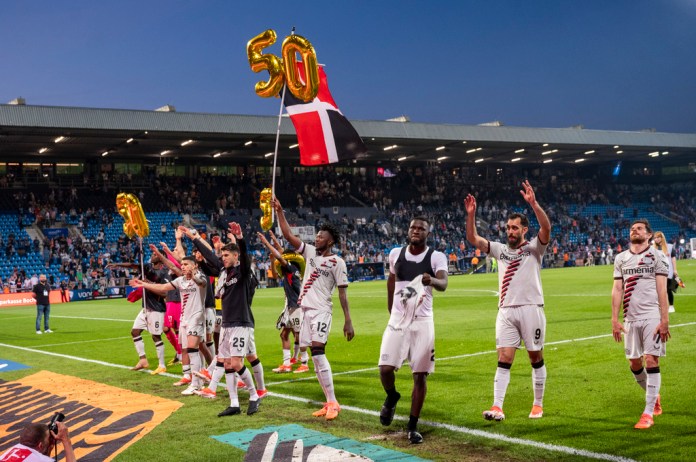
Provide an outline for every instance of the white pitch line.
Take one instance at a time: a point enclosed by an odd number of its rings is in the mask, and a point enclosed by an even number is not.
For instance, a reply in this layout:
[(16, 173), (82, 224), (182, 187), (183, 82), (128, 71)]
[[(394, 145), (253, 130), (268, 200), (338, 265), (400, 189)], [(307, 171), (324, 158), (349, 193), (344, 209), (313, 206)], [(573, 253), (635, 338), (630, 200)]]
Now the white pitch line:
[(34, 346), (34, 348), (43, 348), (57, 346), (70, 345), (87, 343), (98, 342), (110, 341), (115, 340), (132, 339), (132, 336), (125, 336), (121, 337), (101, 339), (89, 340), (70, 342), (59, 343), (40, 345)]
[[(551, 444), (513, 437), (497, 433), (474, 429), (466, 427), (438, 422), (423, 420), (418, 420), (421, 424), (433, 427), (446, 429), (456, 433), (468, 434), (473, 436), (515, 444), (529, 446), (554, 452), (558, 452), (595, 459), (616, 462), (637, 462), (633, 459), (604, 453), (600, 453), (566, 446)], [(307, 404), (323, 405), (324, 403), (296, 396), (273, 392), (269, 392), (270, 396), (278, 397), (284, 399)], [(379, 417), (379, 412), (348, 405), (341, 405), (341, 409), (355, 412), (376, 417)], [(394, 416), (395, 420), (407, 421), (408, 419), (403, 416)]]

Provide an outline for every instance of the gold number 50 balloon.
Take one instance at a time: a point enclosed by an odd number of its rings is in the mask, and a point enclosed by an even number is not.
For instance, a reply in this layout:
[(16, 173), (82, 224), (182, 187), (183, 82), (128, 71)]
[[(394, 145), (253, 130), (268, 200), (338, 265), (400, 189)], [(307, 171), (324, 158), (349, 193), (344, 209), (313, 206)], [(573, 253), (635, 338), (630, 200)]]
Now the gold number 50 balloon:
[[(272, 45), (276, 42), (276, 32), (270, 29), (252, 38), (247, 45), (247, 52), (251, 69), (255, 72), (268, 71), (270, 76), (268, 82), (258, 82), (254, 89), (259, 96), (268, 97), (277, 95), (280, 91), (284, 82), (287, 81), (288, 89), (294, 96), (304, 101), (309, 101), (316, 97), (319, 85), (319, 80), (316, 55), (314, 48), (308, 40), (298, 35), (287, 36), (282, 45), (282, 52), (283, 60), (271, 54), (261, 54), (262, 49)], [(302, 57), (305, 73), (305, 82), (301, 79), (297, 69), (297, 53)]]

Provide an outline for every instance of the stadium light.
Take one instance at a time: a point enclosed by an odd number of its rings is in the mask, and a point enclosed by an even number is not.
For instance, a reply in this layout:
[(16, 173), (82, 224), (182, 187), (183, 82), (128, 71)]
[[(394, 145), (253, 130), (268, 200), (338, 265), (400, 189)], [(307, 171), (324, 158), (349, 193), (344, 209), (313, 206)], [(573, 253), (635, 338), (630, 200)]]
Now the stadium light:
[(165, 150), (161, 152), (160, 155), (163, 156), (172, 152), (171, 150)]
[(298, 144), (294, 144), (292, 145), (291, 146), (290, 144), (289, 149), (293, 149), (298, 147), (300, 145)]
[(48, 151), (48, 148), (46, 147), (42, 147), (44, 148), (40, 148), (38, 152), (41, 154), (42, 154)]
[(589, 150), (584, 153), (585, 155), (589, 155), (595, 153), (595, 150)]
[(578, 158), (580, 159), (577, 159), (573, 162), (577, 163), (580, 163), (585, 161), (585, 159), (583, 158)]
[(217, 154), (216, 152), (213, 156), (213, 158), (217, 158), (221, 156), (221, 154), (219, 151)]
[(550, 146), (549, 145), (548, 143), (545, 143), (541, 146), (546, 147)]
[(448, 158), (448, 156), (442, 156), (440, 157), (439, 158), (438, 156), (437, 161), (441, 161), (444, 160)]
[(619, 149), (620, 146), (618, 145), (614, 145), (614, 149)]
[(478, 151), (475, 149), (471, 149), (466, 151), (467, 154), (472, 153)]
[(520, 157), (515, 158), (511, 159), (511, 162), (516, 162), (521, 160), (522, 158)]
[(444, 146), (440, 146), (436, 148), (436, 151), (441, 151), (447, 148)]
[(408, 158), (408, 156), (403, 156), (401, 157), (400, 157), (396, 160), (401, 161), (402, 161)]
[(390, 145), (392, 146), (388, 146), (382, 149), (385, 151), (388, 151), (394, 149), (398, 147), (397, 145)]
[(126, 143), (130, 144), (131, 143), (134, 141), (134, 138), (130, 138), (126, 140)]
[(107, 151), (103, 151), (105, 152), (102, 152), (101, 156), (104, 157), (108, 155), (110, 153)]
[(467, 141), (462, 141), (463, 144), (467, 144)]
[(554, 160), (552, 159), (547, 159), (542, 162), (545, 164), (550, 163)]
[(267, 158), (273, 155), (274, 153), (275, 152), (270, 152), (265, 154), (264, 153), (264, 158)]
[(480, 159), (475, 160), (475, 163), (479, 163), (484, 161), (484, 158), (480, 158)]
[(254, 142), (250, 140), (250, 141), (245, 142), (244, 145), (244, 146), (248, 146), (252, 144)]
[(182, 147), (194, 143), (194, 140), (190, 139), (189, 140), (182, 142), (181, 145)]
[(668, 151), (664, 151), (661, 153), (664, 157), (664, 155), (668, 155), (669, 153)]
[(650, 153), (649, 154), (650, 157), (656, 157), (660, 155), (659, 151), (655, 151)]
[(619, 151), (616, 151), (617, 156), (618, 154), (622, 154), (624, 152), (621, 150), (617, 150)]
[(67, 138), (63, 136), (60, 136), (54, 139), (54, 143), (59, 143), (65, 140)]
[(526, 152), (525, 151), (525, 149), (519, 149), (514, 152), (519, 154), (520, 153)]

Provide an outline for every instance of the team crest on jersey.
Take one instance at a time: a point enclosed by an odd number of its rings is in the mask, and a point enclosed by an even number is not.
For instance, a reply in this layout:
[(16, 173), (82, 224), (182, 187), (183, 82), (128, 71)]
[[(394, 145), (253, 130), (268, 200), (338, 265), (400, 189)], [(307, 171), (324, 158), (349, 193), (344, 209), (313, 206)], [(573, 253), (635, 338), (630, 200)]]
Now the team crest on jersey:
[(647, 254), (640, 260), (639, 265), (651, 265), (653, 264), (655, 260), (653, 255), (649, 253), (650, 254)]

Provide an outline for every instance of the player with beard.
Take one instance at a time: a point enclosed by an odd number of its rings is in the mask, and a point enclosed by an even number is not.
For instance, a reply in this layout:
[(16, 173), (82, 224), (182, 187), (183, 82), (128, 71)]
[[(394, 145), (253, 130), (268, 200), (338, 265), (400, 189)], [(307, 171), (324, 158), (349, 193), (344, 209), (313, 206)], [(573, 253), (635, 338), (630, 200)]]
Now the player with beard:
[[(660, 398), (661, 377), (659, 363), (659, 358), (666, 355), (666, 342), (671, 336), (669, 329), (667, 286), (667, 278), (669, 270), (668, 257), (659, 250), (652, 248), (649, 243), (652, 233), (649, 222), (643, 218), (633, 222), (630, 229), (630, 248), (617, 255), (614, 264), (614, 282), (612, 290), (612, 330), (614, 339), (620, 343), (624, 333), (625, 354), (636, 381), (646, 392), (646, 402), (644, 410), (635, 428), (640, 429), (650, 428), (654, 423), (653, 416), (662, 414)], [(619, 311), (623, 305), (624, 324), (619, 323)]]
[(540, 273), (544, 253), (550, 241), (551, 224), (547, 215), (536, 200), (534, 189), (526, 180), (522, 185), (521, 195), (533, 210), (540, 226), (539, 235), (530, 241), (525, 240), (530, 222), (525, 215), (518, 213), (509, 214), (506, 227), (507, 245), (497, 242), (491, 242), (477, 234), (475, 213), (477, 208), (476, 199), (470, 194), (465, 198), (467, 240), (478, 249), (496, 258), (499, 262), (499, 308), (496, 320), (496, 346), (498, 354), (498, 363), (494, 383), (494, 400), (491, 408), (483, 412), (483, 417), (487, 420), (501, 421), (505, 419), (503, 404), (510, 378), (510, 370), (517, 350), (523, 340), (531, 362), (534, 399), (529, 418), (537, 419), (543, 417), (543, 398), (547, 374), (543, 356), (546, 322), (544, 311), (544, 301)]
[(428, 247), (426, 243), (429, 232), (429, 221), (423, 217), (416, 217), (411, 220), (408, 232), (409, 245), (392, 249), (389, 255), (389, 264), (390, 272), (387, 284), (387, 297), (390, 319), (383, 335), (380, 353), (379, 365), (381, 382), (387, 396), (380, 412), (380, 422), (385, 426), (390, 425), (393, 419), (397, 403), (401, 396), (395, 389), (395, 373), (408, 358), (411, 367), (414, 383), (408, 428), (408, 439), (413, 444), (421, 444), (424, 438), (417, 430), (417, 424), (427, 391), (426, 377), (434, 371), (435, 352), (434, 345), (433, 298), (432, 289), (445, 292), (448, 282), (448, 263), (445, 254)]
[(306, 244), (293, 234), (285, 216), (280, 202), (274, 197), (271, 203), (277, 215), (279, 225), (286, 240), (305, 258), (306, 266), (302, 287), (298, 301), (303, 314), (300, 336), (300, 347), (310, 347), (314, 369), (327, 401), (322, 409), (313, 413), (315, 417), (323, 417), (327, 420), (334, 420), (338, 415), (340, 408), (335, 396), (331, 367), (325, 354), (325, 349), (332, 322), (332, 292), (338, 287), (339, 300), (345, 317), (343, 332), (349, 342), (353, 339), (354, 333), (347, 296), (348, 279), (345, 261), (332, 252), (333, 244), (340, 244), (340, 236), (333, 226), (326, 224), (322, 225), (315, 238), (315, 245)]

